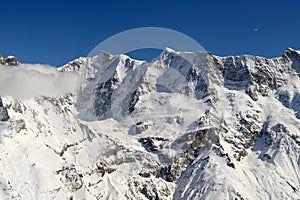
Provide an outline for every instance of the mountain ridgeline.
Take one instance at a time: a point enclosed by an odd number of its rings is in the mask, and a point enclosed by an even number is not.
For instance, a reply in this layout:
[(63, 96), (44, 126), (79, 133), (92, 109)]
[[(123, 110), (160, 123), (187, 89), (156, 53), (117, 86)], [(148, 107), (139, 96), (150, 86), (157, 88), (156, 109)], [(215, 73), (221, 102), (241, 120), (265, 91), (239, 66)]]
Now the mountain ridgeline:
[(39, 97), (23, 99), (3, 95), (0, 102), (0, 198), (5, 199), (177, 199), (299, 199), (300, 193), (300, 52), (289, 48), (280, 57), (272, 59), (248, 55), (221, 57), (205, 52), (177, 52), (167, 47), (157, 58), (150, 62), (134, 60), (124, 55), (112, 55), (104, 51), (93, 57), (82, 57), (70, 62), (58, 69), (61, 73), (72, 72), (78, 73), (84, 81), (72, 93), (57, 97)]

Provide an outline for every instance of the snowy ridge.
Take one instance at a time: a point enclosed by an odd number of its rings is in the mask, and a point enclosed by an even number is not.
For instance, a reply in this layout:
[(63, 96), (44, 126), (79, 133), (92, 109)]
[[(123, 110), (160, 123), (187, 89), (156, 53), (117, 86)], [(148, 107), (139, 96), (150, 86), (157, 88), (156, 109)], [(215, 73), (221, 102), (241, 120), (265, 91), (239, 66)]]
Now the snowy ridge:
[(300, 117), (300, 52), (288, 48), (280, 58), (268, 59), (249, 55), (221, 57), (204, 52), (178, 52), (167, 48), (152, 62), (134, 60), (124, 55), (111, 55), (105, 52), (91, 58), (79, 58), (58, 69), (63, 73), (72, 72), (80, 74), (84, 81), (73, 93), (58, 97), (40, 97), (23, 99), (6, 96), (1, 96), (0, 112), (0, 199), (298, 199), (300, 195)]

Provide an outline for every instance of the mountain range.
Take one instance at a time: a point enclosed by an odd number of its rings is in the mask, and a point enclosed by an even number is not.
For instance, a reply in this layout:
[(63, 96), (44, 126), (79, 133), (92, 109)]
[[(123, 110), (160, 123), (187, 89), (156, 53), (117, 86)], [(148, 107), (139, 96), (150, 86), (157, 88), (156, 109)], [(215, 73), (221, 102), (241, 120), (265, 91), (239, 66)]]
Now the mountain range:
[[(178, 52), (167, 48), (151, 62), (135, 60), (125, 55), (112, 55), (107, 52), (100, 52), (96, 57), (80, 57), (57, 69), (59, 74), (74, 73), (80, 77), (74, 87), (73, 91), (57, 96), (46, 95), (22, 98), (11, 95), (1, 95), (0, 103), (0, 199), (124, 199), (143, 199), (147, 200), (172, 199), (300, 199), (300, 52), (290, 48), (286, 49), (281, 57), (269, 58), (248, 55), (220, 57), (207, 52)], [(1, 68), (19, 67), (2, 65)]]

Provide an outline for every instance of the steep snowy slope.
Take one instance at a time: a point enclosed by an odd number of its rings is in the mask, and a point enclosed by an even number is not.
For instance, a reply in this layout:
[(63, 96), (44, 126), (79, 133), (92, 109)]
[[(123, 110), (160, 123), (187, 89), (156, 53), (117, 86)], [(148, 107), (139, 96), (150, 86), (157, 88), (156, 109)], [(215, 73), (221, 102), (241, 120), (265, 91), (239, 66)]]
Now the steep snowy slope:
[(152, 62), (136, 61), (124, 55), (113, 55), (103, 52), (92, 58), (79, 58), (58, 69), (63, 73), (75, 72), (84, 78), (79, 88), (75, 88), (73, 93), (58, 97), (39, 97), (23, 99), (3, 95), (0, 107), (0, 199), (300, 199), (300, 75), (300, 53), (288, 48), (281, 57), (270, 59), (245, 55), (241, 56), (221, 57), (202, 52), (176, 52), (167, 48)]

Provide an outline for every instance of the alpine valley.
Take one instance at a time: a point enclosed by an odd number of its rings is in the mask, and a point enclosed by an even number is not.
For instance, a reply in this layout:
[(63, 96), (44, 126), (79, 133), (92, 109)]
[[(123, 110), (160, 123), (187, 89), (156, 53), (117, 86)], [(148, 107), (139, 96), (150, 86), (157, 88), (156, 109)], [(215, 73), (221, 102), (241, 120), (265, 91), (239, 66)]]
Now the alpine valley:
[[(176, 199), (247, 199), (251, 200), (264, 199), (300, 199), (300, 52), (289, 48), (280, 57), (271, 59), (250, 55), (219, 57), (207, 52), (179, 52), (166, 48), (157, 58), (150, 62), (134, 60), (124, 55), (111, 55), (104, 51), (93, 57), (81, 57), (57, 69), (61, 73), (75, 72), (83, 78), (73, 92), (60, 96), (44, 96), (25, 98), (1, 95), (0, 108), (0, 199), (66, 200), (107, 199), (119, 200), (124, 199), (159, 200)], [(1, 68), (18, 67), (19, 63), (15, 61), (16, 67), (3, 62)]]

